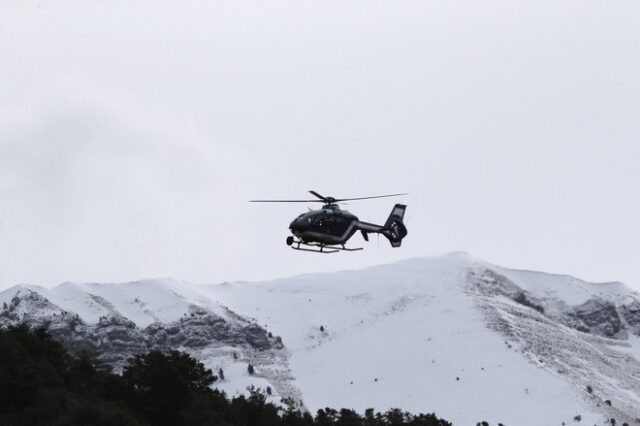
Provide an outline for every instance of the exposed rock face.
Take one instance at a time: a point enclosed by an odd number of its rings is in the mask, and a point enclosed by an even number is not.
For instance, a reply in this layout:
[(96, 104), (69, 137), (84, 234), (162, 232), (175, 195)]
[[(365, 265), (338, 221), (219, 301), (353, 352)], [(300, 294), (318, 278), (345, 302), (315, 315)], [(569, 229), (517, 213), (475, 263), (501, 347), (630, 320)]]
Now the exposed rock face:
[(580, 331), (612, 338), (616, 337), (622, 329), (622, 323), (616, 307), (612, 302), (594, 298), (580, 305), (575, 307), (573, 311), (568, 313), (569, 317), (575, 321), (567, 322), (573, 327)]
[(531, 301), (530, 299), (524, 291), (521, 291), (515, 295), (512, 300), (522, 305), (526, 306), (535, 310), (542, 314), (546, 313), (545, 312), (544, 308), (540, 305)]
[(42, 327), (74, 353), (88, 351), (96, 354), (98, 358), (118, 369), (133, 355), (151, 350), (166, 350), (179, 348), (197, 350), (207, 347), (233, 346), (258, 351), (283, 348), (281, 338), (270, 337), (265, 329), (254, 323), (235, 315), (230, 315), (231, 319), (225, 319), (204, 308), (193, 305), (189, 314), (177, 321), (165, 323), (155, 322), (144, 328), (139, 327), (133, 322), (118, 314), (101, 317), (97, 324), (89, 324), (82, 320), (78, 315), (65, 311), (34, 291), (26, 289), (19, 291), (6, 308), (0, 310), (0, 327), (24, 322), (33, 327)]
[(232, 346), (240, 346), (247, 345), (258, 350), (279, 349), (283, 348), (281, 342), (268, 337), (268, 332), (256, 324), (246, 321), (239, 324), (230, 322), (202, 308), (194, 307), (190, 315), (177, 322), (164, 324), (155, 322), (146, 328), (145, 332), (153, 345), (157, 347), (180, 347), (201, 348), (209, 345), (213, 341)]
[(634, 300), (629, 303), (623, 305), (620, 312), (622, 317), (627, 324), (631, 332), (636, 335), (640, 337), (640, 301)]
[[(609, 338), (625, 338), (627, 329), (636, 334), (640, 335), (640, 302), (635, 300), (627, 305), (616, 306), (613, 302), (600, 298), (594, 297), (577, 306), (569, 306), (559, 300), (545, 300), (539, 299), (528, 293), (506, 277), (489, 269), (469, 272), (469, 281), (486, 296), (503, 296), (519, 304), (532, 309), (547, 317), (579, 331)], [(621, 319), (625, 320), (626, 324)]]
[(546, 313), (541, 301), (540, 301), (526, 291), (522, 289), (506, 277), (490, 269), (486, 269), (479, 272), (473, 271), (469, 272), (468, 280), (485, 295), (498, 296), (503, 296), (519, 304), (535, 310), (542, 314)]

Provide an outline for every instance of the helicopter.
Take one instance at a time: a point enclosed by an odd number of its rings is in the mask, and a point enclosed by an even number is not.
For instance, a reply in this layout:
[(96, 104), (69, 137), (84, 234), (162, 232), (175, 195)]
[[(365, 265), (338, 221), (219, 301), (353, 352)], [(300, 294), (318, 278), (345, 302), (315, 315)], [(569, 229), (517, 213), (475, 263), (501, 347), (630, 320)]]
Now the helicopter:
[(361, 221), (353, 214), (339, 207), (340, 202), (400, 196), (407, 193), (392, 194), (353, 198), (342, 198), (326, 197), (314, 191), (309, 191), (317, 199), (305, 200), (249, 200), (255, 203), (302, 203), (317, 202), (324, 203), (321, 209), (311, 210), (301, 214), (291, 222), (289, 229), (293, 235), (287, 237), (286, 244), (297, 250), (324, 253), (334, 253), (340, 251), (358, 251), (364, 248), (347, 248), (344, 244), (359, 230), (365, 241), (369, 241), (368, 234), (373, 233), (381, 234), (388, 239), (392, 247), (400, 247), (402, 240), (408, 233), (403, 221), (406, 205), (396, 203), (384, 225), (378, 225)]

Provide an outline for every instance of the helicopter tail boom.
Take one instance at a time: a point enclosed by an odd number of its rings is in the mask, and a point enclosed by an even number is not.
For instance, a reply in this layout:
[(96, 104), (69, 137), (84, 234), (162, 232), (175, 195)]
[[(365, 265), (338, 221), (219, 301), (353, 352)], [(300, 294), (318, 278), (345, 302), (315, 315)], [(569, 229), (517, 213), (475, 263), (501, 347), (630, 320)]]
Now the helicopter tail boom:
[(379, 233), (386, 237), (390, 242), (392, 247), (400, 247), (402, 240), (407, 234), (407, 230), (403, 222), (404, 213), (406, 209), (406, 205), (396, 204), (388, 218), (384, 226), (375, 225), (370, 223), (363, 222), (359, 222), (358, 226), (366, 240), (367, 233)]

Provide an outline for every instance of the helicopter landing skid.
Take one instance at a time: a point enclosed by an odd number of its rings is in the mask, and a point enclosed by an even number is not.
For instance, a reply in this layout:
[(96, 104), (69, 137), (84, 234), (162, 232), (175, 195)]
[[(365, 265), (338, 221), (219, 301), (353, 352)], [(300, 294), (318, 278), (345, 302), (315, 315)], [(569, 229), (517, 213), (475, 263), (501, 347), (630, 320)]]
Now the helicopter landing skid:
[[(335, 253), (339, 251), (358, 251), (363, 249), (362, 247), (358, 248), (347, 248), (343, 245), (338, 246), (334, 245), (329, 245), (317, 243), (306, 243), (297, 239), (296, 241), (292, 241), (290, 245), (292, 249), (296, 250), (314, 252), (327, 254), (331, 253)], [(305, 246), (307, 247), (301, 247), (301, 245)]]

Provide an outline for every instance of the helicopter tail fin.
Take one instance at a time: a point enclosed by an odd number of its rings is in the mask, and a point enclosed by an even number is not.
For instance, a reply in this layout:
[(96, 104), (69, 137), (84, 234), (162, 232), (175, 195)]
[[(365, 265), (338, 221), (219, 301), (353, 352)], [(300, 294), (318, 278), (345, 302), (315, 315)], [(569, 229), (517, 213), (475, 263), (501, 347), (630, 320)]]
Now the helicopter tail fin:
[(400, 204), (396, 204), (393, 208), (391, 213), (388, 218), (381, 233), (390, 241), (392, 247), (400, 247), (402, 240), (408, 233), (403, 221), (404, 214), (406, 209), (406, 205)]

